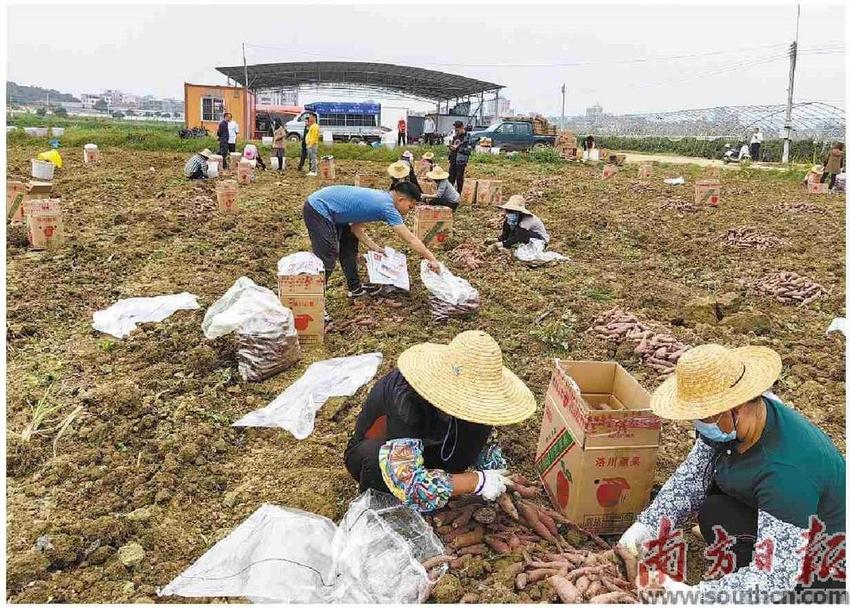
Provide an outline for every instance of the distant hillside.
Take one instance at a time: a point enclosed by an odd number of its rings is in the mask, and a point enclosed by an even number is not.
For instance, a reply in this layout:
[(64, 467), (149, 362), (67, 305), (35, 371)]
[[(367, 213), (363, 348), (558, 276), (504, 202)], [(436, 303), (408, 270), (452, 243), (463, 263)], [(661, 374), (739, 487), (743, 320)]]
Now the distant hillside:
[(6, 89), (7, 103), (27, 103), (43, 101), (47, 99), (48, 95), (51, 102), (56, 101), (76, 102), (80, 100), (70, 94), (62, 93), (53, 89), (45, 89), (40, 87), (20, 85), (11, 81), (6, 81)]

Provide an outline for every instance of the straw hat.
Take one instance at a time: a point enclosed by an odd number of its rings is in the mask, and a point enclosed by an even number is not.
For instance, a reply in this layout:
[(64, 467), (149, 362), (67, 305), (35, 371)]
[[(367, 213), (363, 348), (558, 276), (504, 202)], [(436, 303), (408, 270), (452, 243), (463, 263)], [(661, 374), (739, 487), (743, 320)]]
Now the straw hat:
[(398, 367), (404, 377), (419, 395), (444, 413), (469, 422), (494, 426), (514, 424), (526, 419), (533, 414), (536, 408), (536, 400), (529, 388), (512, 372), (504, 366), (501, 349), (495, 340), (485, 332), (474, 330), (460, 333), (447, 345), (428, 343), (418, 344), (406, 350), (399, 356)]
[(409, 150), (405, 150), (402, 154), (402, 158), (406, 158), (412, 160), (414, 157), (413, 153)]
[(505, 204), (500, 205), (500, 208), (510, 211), (516, 211), (524, 214), (531, 215), (533, 214), (525, 207), (525, 199), (520, 195), (512, 195)]
[(199, 152), (198, 154), (208, 159), (212, 156), (213, 153), (207, 148), (205, 148), (205, 149)]
[(694, 348), (684, 353), (677, 362), (675, 374), (656, 389), (652, 396), (650, 406), (654, 413), (661, 417), (676, 420), (688, 420), (703, 419), (729, 410), (758, 396), (770, 388), (779, 377), (782, 367), (780, 356), (770, 348), (754, 346), (731, 349), (717, 344), (706, 344)]
[(422, 155), (422, 159), (425, 160), (432, 160), (434, 157), (434, 153), (432, 152), (427, 152)]
[(438, 166), (434, 166), (433, 169), (427, 172), (426, 175), (427, 178), (433, 180), (440, 180), (449, 178), (449, 173), (445, 171), (445, 170)]
[(406, 163), (402, 161), (396, 161), (388, 166), (387, 171), (390, 176), (397, 179), (402, 179), (408, 176), (410, 172), (410, 166)]

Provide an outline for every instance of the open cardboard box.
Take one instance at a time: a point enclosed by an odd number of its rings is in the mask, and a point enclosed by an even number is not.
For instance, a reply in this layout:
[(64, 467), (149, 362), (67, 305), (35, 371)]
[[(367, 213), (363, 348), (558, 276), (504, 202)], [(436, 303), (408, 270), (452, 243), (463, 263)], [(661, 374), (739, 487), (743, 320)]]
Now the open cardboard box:
[[(649, 501), (649, 493), (653, 483), (661, 422), (649, 409), (650, 394), (617, 362), (577, 361), (556, 361), (551, 381), (545, 397), (544, 414), (535, 461), (536, 468), (554, 505), (570, 519), (596, 533), (619, 533), (625, 530)], [(602, 409), (603, 402), (611, 409)]]

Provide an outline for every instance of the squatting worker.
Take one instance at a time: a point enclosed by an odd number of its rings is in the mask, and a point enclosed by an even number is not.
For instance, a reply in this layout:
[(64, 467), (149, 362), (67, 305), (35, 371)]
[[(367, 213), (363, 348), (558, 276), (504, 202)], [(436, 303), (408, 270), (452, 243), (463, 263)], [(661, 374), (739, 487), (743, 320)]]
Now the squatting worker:
[(436, 192), (432, 195), (427, 195), (423, 194), (422, 199), (431, 205), (448, 207), (455, 211), (458, 206), (460, 197), (459, 194), (449, 181), (449, 174), (439, 166), (435, 166), (432, 170), (426, 173), (426, 177), (436, 183)]
[[(777, 396), (768, 392), (783, 370), (779, 354), (768, 348), (755, 346), (729, 349), (715, 343), (694, 347), (679, 359), (674, 376), (661, 385), (652, 395), (651, 408), (661, 418), (692, 421), (698, 436), (693, 449), (646, 509), (620, 539), (620, 545), (637, 554), (644, 541), (657, 536), (662, 516), (669, 518), (675, 530), (695, 515), (707, 545), (715, 543), (714, 526), (721, 526), (726, 534), (735, 537), (731, 550), (736, 557), (736, 570), (717, 580), (700, 582), (695, 588), (667, 579), (665, 589), (698, 592), (729, 592), (757, 587), (764, 592), (794, 591), (805, 553), (799, 549), (813, 515), (823, 523), (826, 535), (845, 532), (845, 460), (828, 436), (796, 410), (783, 404)], [(773, 539), (772, 569), (760, 569), (753, 556), (766, 539)], [(815, 587), (844, 587), (843, 581), (814, 581)]]
[(419, 188), (404, 180), (394, 186), (391, 192), (351, 186), (337, 185), (323, 188), (309, 195), (302, 210), (314, 254), (323, 261), (327, 279), (339, 259), (348, 287), (348, 296), (354, 298), (376, 293), (381, 290), (379, 285), (362, 285), (358, 276), (357, 263), (359, 241), (363, 241), (370, 250), (383, 253), (384, 249), (376, 244), (365, 231), (365, 223), (385, 221), (413, 250), (426, 260), (432, 271), (439, 272), (441, 267), (433, 253), (405, 226), (403, 216), (416, 205), (421, 195)]
[(275, 156), (278, 160), (278, 170), (283, 171), (285, 167), (285, 147), (287, 132), (280, 119), (275, 121), (275, 129), (273, 133), (273, 141), (272, 146)]
[(509, 249), (515, 245), (527, 244), (533, 239), (539, 239), (548, 245), (550, 238), (543, 223), (539, 218), (526, 208), (524, 198), (520, 195), (514, 195), (499, 207), (503, 210), (504, 216), (501, 235), (492, 246), (493, 249)]
[(449, 152), (448, 156), (450, 164), (449, 173), (449, 180), (460, 194), (463, 189), (464, 175), (468, 161), (473, 149), (469, 139), (469, 135), (465, 130), (464, 124), (460, 121), (453, 122), (454, 130), (454, 135), (451, 143), (449, 147)]
[(231, 113), (225, 113), (218, 125), (217, 132), (217, 137), (219, 144), (219, 149), (218, 153), (222, 158), (222, 168), (227, 170), (227, 162), (228, 164), (230, 150), (229, 145), (229, 123), (232, 118)]
[(192, 156), (186, 163), (184, 167), (184, 176), (189, 179), (206, 179), (208, 175), (208, 160), (212, 153), (210, 150), (206, 148)]
[(399, 356), (396, 368), (377, 381), (367, 397), (344, 455), (345, 466), (363, 491), (370, 488), (391, 493), (415, 510), (430, 511), (444, 507), (452, 495), (477, 494), (494, 501), (511, 482), (505, 476), (507, 466), (499, 447), (491, 437), (493, 427), (519, 423), (532, 415), (536, 408), (535, 397), (527, 386), (504, 365), (500, 347), (489, 334), (474, 330), (458, 334), (448, 345), (425, 343), (412, 346)]
[(308, 116), (308, 126), (305, 140), (309, 164), (309, 169), (308, 176), (316, 176), (318, 173), (318, 145), (320, 137), (320, 132), (315, 113)]
[(403, 181), (409, 181), (410, 170), (410, 166), (400, 160), (387, 165), (387, 172), (391, 178), (390, 191), (397, 184)]
[(408, 180), (412, 183), (416, 185), (421, 191), (421, 187), (418, 181), (418, 177), (416, 174), (414, 163), (414, 155), (409, 149), (403, 152), (400, 163), (401, 162), (407, 165), (409, 169)]

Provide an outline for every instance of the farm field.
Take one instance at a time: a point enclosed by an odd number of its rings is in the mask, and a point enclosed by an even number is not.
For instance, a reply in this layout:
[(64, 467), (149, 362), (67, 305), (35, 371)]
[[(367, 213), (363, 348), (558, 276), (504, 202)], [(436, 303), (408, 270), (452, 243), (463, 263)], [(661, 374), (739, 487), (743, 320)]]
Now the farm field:
[[(461, 207), (456, 214), (454, 234), (440, 260), (479, 289), (483, 308), (474, 319), (433, 324), (415, 258), (409, 258), (411, 294), (394, 300), (347, 301), (339, 268), (329, 282), (328, 310), (335, 322), (323, 345), (286, 371), (260, 384), (243, 384), (236, 371), (234, 342), (227, 337), (208, 342), (200, 330), (204, 311), (242, 275), (275, 290), (277, 259), (310, 246), (300, 213), (303, 201), (321, 182), (295, 172), (258, 172), (256, 182), (238, 190), (239, 213), (225, 216), (216, 210), (214, 182), (189, 182), (181, 176), (186, 153), (104, 148), (102, 163), (83, 167), (81, 149), (62, 148), (65, 163), (53, 185), (62, 198), (67, 244), (55, 253), (29, 251), (23, 230), (12, 226), (7, 233), (7, 600), (14, 603), (179, 601), (155, 593), (264, 503), (303, 509), (338, 520), (358, 491), (342, 464), (342, 454), (368, 386), (348, 399), (331, 399), (319, 412), (313, 434), (301, 442), (283, 430), (231, 428), (231, 422), (271, 401), (315, 360), (377, 351), (384, 353), (379, 379), (407, 346), (426, 341), (446, 343), (461, 330), (482, 329), (497, 338), (508, 364), (539, 398), (536, 415), (499, 433), (510, 468), (531, 477), (544, 395), (554, 359), (618, 360), (650, 391), (659, 379), (632, 351), (588, 332), (596, 316), (617, 306), (686, 344), (767, 345), (780, 352), (785, 367), (774, 392), (826, 431), (843, 453), (845, 448), (844, 336), (825, 333), (833, 317), (845, 316), (845, 196), (809, 195), (792, 176), (760, 170), (721, 171), (722, 194), (718, 208), (693, 206), (693, 182), (706, 174), (703, 167), (658, 165), (652, 178), (639, 178), (631, 163), (603, 182), (600, 166), (526, 161), (471, 163), (466, 176), (504, 179), (505, 196), (521, 193), (552, 235), (550, 248), (571, 258), (558, 265), (533, 270), (500, 253), (485, 254), (483, 240), (497, 236), (502, 218), (493, 207)], [(161, 323), (143, 325), (122, 341), (91, 329), (92, 314), (122, 298), (183, 292), (199, 295), (201, 310), (179, 311)], [(793, 271), (823, 285), (825, 294), (804, 306), (784, 304), (753, 289), (752, 282), (779, 271)], [(655, 481), (662, 483), (691, 448), (692, 425), (665, 422)], [(40, 145), (18, 141), (8, 147), (7, 178), (25, 178)], [(355, 172), (371, 173), (388, 185), (384, 162), (337, 159), (337, 183), (352, 184)], [(774, 246), (761, 250), (725, 244), (727, 230), (752, 227)], [(472, 271), (450, 257), (450, 250), (462, 243), (487, 263)], [(30, 439), (22, 438), (37, 405), (51, 410)], [(493, 591), (480, 601), (528, 601), (523, 596)], [(369, 231), (378, 243), (401, 247), (387, 229)], [(661, 179), (682, 175), (688, 183), (669, 187)], [(59, 435), (61, 423), (78, 407), (80, 412)], [(32, 549), (45, 536), (51, 546), (42, 552)], [(800, 212), (789, 206), (798, 203), (812, 206)]]

